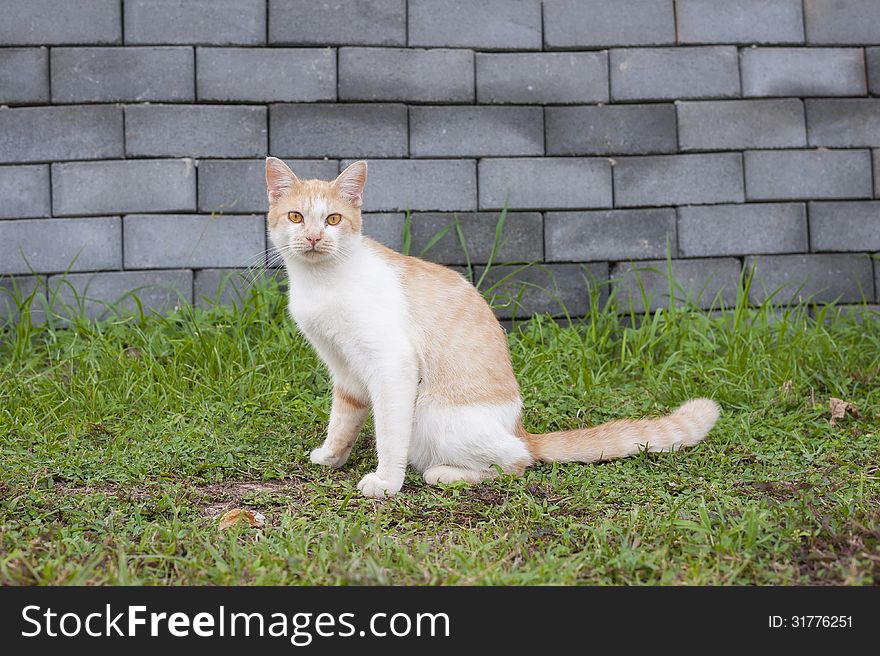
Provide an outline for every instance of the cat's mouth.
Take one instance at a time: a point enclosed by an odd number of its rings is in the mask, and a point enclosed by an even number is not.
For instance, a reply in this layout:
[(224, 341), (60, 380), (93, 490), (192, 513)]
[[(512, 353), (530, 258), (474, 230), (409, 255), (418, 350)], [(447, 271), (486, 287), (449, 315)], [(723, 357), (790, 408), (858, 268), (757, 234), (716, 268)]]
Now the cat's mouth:
[(320, 259), (324, 257), (328, 254), (329, 250), (323, 249), (310, 248), (300, 251), (300, 255), (307, 259)]

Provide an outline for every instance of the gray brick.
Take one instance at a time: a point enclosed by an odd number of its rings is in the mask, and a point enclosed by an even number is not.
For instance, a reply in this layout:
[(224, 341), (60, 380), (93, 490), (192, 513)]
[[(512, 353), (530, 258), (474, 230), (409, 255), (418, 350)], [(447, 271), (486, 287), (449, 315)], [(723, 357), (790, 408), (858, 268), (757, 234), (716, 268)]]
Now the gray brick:
[(120, 269), (122, 262), (122, 247), (120, 221), (119, 217), (91, 217), (71, 219), (39, 219), (0, 222), (0, 274), (17, 274), (106, 269)]
[(674, 282), (672, 290), (669, 285), (669, 266), (666, 260), (648, 261), (636, 263), (620, 263), (614, 266), (611, 275), (618, 311), (640, 313), (668, 307), (671, 297), (677, 305), (689, 303), (703, 309), (733, 306), (736, 301), (738, 284), (741, 270), (739, 260), (732, 258), (713, 258), (711, 259), (671, 260), (671, 272)]
[(679, 43), (701, 43), (776, 44), (803, 43), (804, 37), (802, 5), (801, 0), (675, 0)]
[(3, 19), (0, 23), (0, 43), (10, 45), (89, 44), (121, 44), (121, 0), (78, 0), (74, 2), (59, 2), (55, 0), (4, 0), (2, 4)]
[(807, 38), (808, 43), (825, 44), (880, 44), (880, 4), (874, 0), (808, 0), (804, 3)]
[(580, 47), (654, 45), (674, 44), (676, 40), (673, 5), (673, 0), (544, 0), (544, 43), (549, 48), (569, 48)]
[(802, 252), (808, 250), (807, 235), (807, 215), (805, 206), (799, 203), (694, 206), (679, 207), (678, 212), (678, 234), (679, 254), (684, 257), (694, 257)]
[(405, 221), (405, 213), (367, 213), (362, 215), (362, 230), (363, 234), (396, 251), (400, 252), (403, 247), (403, 228)]
[(502, 208), (505, 204), (512, 209), (581, 208), (612, 207), (611, 163), (606, 159), (570, 158), (523, 158), (519, 159), (484, 159), (479, 162), (479, 204), (481, 209)]
[(101, 47), (97, 48), (52, 48), (52, 102), (63, 103), (77, 102), (158, 101), (191, 101), (194, 97), (194, 58), (192, 49), (185, 47)]
[(138, 157), (253, 157), (266, 155), (267, 133), (266, 108), (243, 106), (144, 105), (125, 107), (125, 123), (126, 155)]
[[(198, 209), (203, 212), (236, 213), (264, 213), (268, 211), (265, 177), (265, 160), (203, 160), (198, 163)], [(317, 178), (322, 179), (334, 179), (338, 173), (338, 162), (334, 160), (290, 160), (286, 162), (301, 179)]]
[(809, 206), (811, 251), (880, 251), (880, 201), (866, 201), (862, 202), (812, 202)]
[(542, 155), (544, 150), (543, 110), (538, 107), (506, 107), (484, 106), (472, 107), (441, 106), (437, 107), (411, 107), (410, 112), (410, 151), (413, 156), (463, 156), (468, 157)]
[(101, 273), (84, 273), (50, 277), (48, 281), (49, 293), (54, 299), (53, 312), (62, 317), (83, 314), (93, 319), (108, 319), (118, 314), (138, 313), (138, 306), (133, 295), (137, 296), (145, 312), (168, 313), (183, 303), (192, 303), (192, 272), (188, 270), (166, 270), (162, 271), (125, 271)]
[(774, 304), (801, 303), (806, 302), (821, 303), (832, 302), (843, 303), (860, 302), (864, 296), (868, 302), (874, 301), (871, 260), (866, 256), (826, 254), (822, 255), (784, 255), (747, 257), (744, 264), (747, 272), (754, 266), (756, 272), (749, 291), (749, 301), (758, 305), (772, 296)]
[(126, 44), (184, 44), (249, 45), (266, 43), (266, 0), (125, 0), (124, 29)]
[(0, 161), (13, 162), (46, 161), (119, 157), (123, 155), (123, 124), (121, 108), (110, 106), (64, 106), (60, 107), (46, 107), (0, 108)]
[(336, 54), (332, 49), (260, 48), (197, 48), (198, 67), (197, 82), (199, 100), (257, 102), (298, 102), (331, 101), (336, 99)]
[(29, 307), (32, 326), (42, 324), (45, 320), (46, 294), (46, 278), (42, 276), (21, 276), (19, 277), (0, 277), (0, 328), (6, 323), (17, 323), (20, 317), (20, 307), (26, 303)]
[(809, 141), (811, 146), (830, 147), (880, 147), (880, 99), (830, 99), (826, 100), (806, 100), (806, 107)]
[(806, 151), (753, 151), (744, 153), (745, 164), (746, 193), (749, 200), (830, 199), (835, 198), (862, 198), (871, 196), (871, 165), (869, 151)]
[(611, 83), (611, 98), (616, 101), (637, 100), (652, 100), (723, 97), (736, 97), (740, 95), (740, 84), (736, 48), (732, 46), (706, 46), (700, 47), (622, 49), (611, 50), (610, 59)]
[(545, 111), (547, 153), (551, 155), (593, 155), (667, 153), (675, 152), (677, 148), (675, 105), (669, 104), (650, 104), (646, 105), (625, 105), (570, 107), (548, 107)]
[(803, 104), (799, 99), (781, 99), (777, 100), (747, 100), (684, 102), (677, 104), (679, 142), (682, 150), (697, 150), (806, 147), (806, 133)]
[(741, 156), (737, 153), (703, 154), (619, 158), (614, 168), (614, 183), (615, 205), (623, 207), (660, 205), (701, 204), (740, 202), (744, 200)]
[(533, 53), (495, 54), (477, 53), (476, 58), (476, 77), (477, 99), (479, 103), (542, 104), (592, 103), (609, 101), (607, 57), (607, 52), (582, 52), (578, 53)]
[(0, 166), (0, 218), (17, 218), (40, 217), (48, 216), (51, 212), (50, 203), (50, 182), (49, 167), (45, 165), (32, 165), (30, 166)]
[(474, 56), (471, 51), (444, 49), (423, 50), (398, 48), (340, 48), (339, 53), (339, 99), (344, 100), (396, 101), (423, 102), (474, 102)]
[(571, 262), (609, 260), (634, 260), (666, 257), (668, 253), (675, 254), (676, 244), (676, 217), (674, 208), (662, 209), (594, 211), (588, 212), (547, 212), (545, 220), (546, 261), (551, 262)]
[(270, 112), (270, 151), (273, 155), (284, 158), (335, 157), (399, 157), (408, 155), (408, 123), (406, 106), (398, 104), (352, 104), (272, 105)]
[(49, 79), (48, 48), (6, 48), (0, 50), (0, 104), (20, 104), (49, 102)]
[(409, 0), (408, 31), (410, 46), (472, 47), (484, 50), (541, 50), (541, 0), (482, 0), (478, 3), (471, 0)]
[(868, 70), (868, 84), (870, 92), (874, 95), (880, 95), (880, 48), (866, 48), (866, 63)]
[[(608, 266), (605, 262), (586, 264), (559, 264), (522, 266), (494, 266), (490, 268), (481, 286), (484, 296), (500, 319), (525, 318), (533, 314), (548, 314), (558, 317), (581, 317), (590, 313), (592, 295), (598, 295), (600, 305), (607, 296), (607, 284), (601, 284), (608, 280)], [(474, 273), (478, 280), (483, 273), (484, 267), (477, 267)]]
[(259, 215), (129, 215), (123, 218), (123, 235), (125, 246), (125, 269), (242, 267), (260, 263), (266, 247), (266, 233), (264, 216)]
[[(491, 212), (456, 214), (417, 214), (412, 217), (411, 228), (411, 254), (442, 264), (466, 265), (469, 257), (472, 264), (488, 264), (496, 237), (499, 213)], [(505, 222), (493, 262), (497, 264), (539, 262), (544, 259), (543, 236), (543, 222), (541, 214), (536, 212), (529, 213), (509, 212), (505, 218)], [(462, 247), (454, 227), (450, 228), (430, 250), (422, 254), (423, 250), (434, 236), (453, 224), (457, 215), (467, 250), (467, 255)]]
[(304, 45), (370, 45), (401, 46), (406, 45), (406, 0), (359, 0), (355, 2), (316, 2), (312, 0), (269, 0), (269, 42), (273, 44)]
[[(369, 161), (368, 178), (364, 196), (364, 211), (462, 211), (475, 210), (477, 202), (475, 161), (471, 160), (388, 160)], [(351, 161), (342, 161), (341, 167), (347, 166)]]
[(111, 213), (180, 211), (194, 210), (196, 206), (196, 173), (192, 160), (127, 160), (129, 161), (84, 162), (53, 165), (52, 179), (53, 210), (55, 215), (80, 215), (92, 213)]
[(817, 96), (862, 95), (866, 94), (865, 64), (862, 51), (858, 49), (832, 48), (750, 48), (742, 51), (741, 64), (743, 95), (748, 97), (761, 96)]

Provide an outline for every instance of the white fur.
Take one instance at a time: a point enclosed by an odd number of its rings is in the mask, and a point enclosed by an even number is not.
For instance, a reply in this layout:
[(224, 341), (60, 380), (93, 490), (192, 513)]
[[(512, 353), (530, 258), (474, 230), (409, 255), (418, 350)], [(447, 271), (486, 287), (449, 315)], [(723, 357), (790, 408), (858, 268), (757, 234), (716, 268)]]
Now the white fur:
[(531, 460), (526, 445), (514, 433), (522, 403), (518, 401), (499, 405), (440, 406), (431, 402), (417, 403), (414, 429), (409, 458), (410, 462), (420, 473), (439, 465), (452, 465), (464, 469), (478, 471), (497, 465), (506, 470), (514, 469), (517, 464)]
[[(456, 480), (479, 480), (490, 475), (493, 464), (508, 470), (530, 460), (526, 446), (514, 433), (521, 406), (520, 401), (495, 406), (479, 405), (444, 407), (426, 399), (418, 399), (418, 338), (410, 317), (398, 269), (369, 248), (358, 235), (339, 243), (345, 259), (328, 258), (320, 262), (307, 262), (293, 254), (284, 255), (290, 280), (289, 313), (331, 371), (334, 383), (352, 397), (369, 400), (375, 416), (378, 470), (364, 477), (358, 485), (363, 494), (372, 498), (396, 493), (401, 487), (408, 462), (433, 482)], [(326, 442), (310, 455), (313, 462), (339, 468), (346, 460), (352, 444), (343, 444), (338, 437), (362, 421), (367, 411), (343, 413), (334, 406)], [(284, 229), (271, 236), (278, 246), (285, 238)]]
[(286, 256), (290, 282), (289, 310), (296, 323), (328, 366), (336, 384), (353, 396), (369, 399), (373, 408), (377, 436), (378, 466), (375, 472), (364, 477), (358, 486), (366, 496), (381, 496), (398, 492), (403, 482), (411, 433), (418, 376), (416, 355), (408, 325), (405, 298), (395, 270), (353, 238), (344, 261), (331, 260), (313, 264)]

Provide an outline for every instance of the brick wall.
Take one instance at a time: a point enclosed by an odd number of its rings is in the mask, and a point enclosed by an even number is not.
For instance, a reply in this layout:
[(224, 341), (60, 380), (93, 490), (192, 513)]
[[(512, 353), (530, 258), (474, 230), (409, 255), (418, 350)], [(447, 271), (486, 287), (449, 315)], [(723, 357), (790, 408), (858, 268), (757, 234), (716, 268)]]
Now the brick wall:
[[(497, 281), (507, 274), (553, 290), (553, 297), (528, 287), (520, 311), (586, 312), (586, 281), (610, 280), (645, 310), (635, 274), (651, 292), (650, 308), (666, 303), (665, 273), (667, 251), (681, 286), (708, 307), (716, 296), (731, 302), (742, 266), (757, 268), (751, 299), (757, 303), (781, 285), (780, 301), (799, 295), (847, 303), (880, 301), (880, 219), (880, 0), (339, 0), (0, 0), (0, 273), (26, 291), (41, 282), (64, 298), (87, 291), (92, 314), (130, 289), (140, 289), (145, 305), (157, 307), (213, 295), (224, 275), (258, 263), (266, 243), (262, 159), (267, 153), (287, 159), (302, 177), (331, 177), (353, 157), (370, 160), (364, 229), (378, 239), (399, 248), (405, 210), (413, 211), (413, 251), (417, 251), (458, 212), (478, 275), (489, 257), (498, 211), (509, 205), (506, 239), (497, 257), (501, 262), (545, 262), (541, 269), (493, 268), (487, 279)], [(427, 256), (457, 267), (466, 262), (451, 232)], [(70, 285), (58, 286), (65, 270)]]

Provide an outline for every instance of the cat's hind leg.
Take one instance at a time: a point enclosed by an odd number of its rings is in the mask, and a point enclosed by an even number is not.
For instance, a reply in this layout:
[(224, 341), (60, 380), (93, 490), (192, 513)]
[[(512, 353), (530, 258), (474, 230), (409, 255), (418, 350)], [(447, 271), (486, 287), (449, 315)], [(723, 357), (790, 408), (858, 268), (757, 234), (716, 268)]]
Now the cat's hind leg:
[(369, 411), (368, 405), (345, 391), (340, 386), (335, 386), (334, 391), (328, 433), (323, 445), (313, 450), (310, 455), (311, 461), (316, 464), (337, 468), (343, 466), (347, 461), (357, 437)]
[(497, 476), (497, 470), (493, 468), (489, 469), (468, 469), (460, 467), (445, 465), (438, 465), (428, 468), (423, 474), (423, 478), (427, 484), (434, 485), (441, 483), (451, 483), (462, 481), (471, 484), (477, 483)]
[(532, 461), (526, 444), (514, 433), (520, 411), (519, 401), (506, 404), (481, 404), (448, 406), (437, 403), (423, 402), (417, 409), (413, 443), (410, 452), (410, 462), (423, 476), (426, 483), (432, 484), (462, 481), (472, 484), (495, 477), (500, 472), (521, 474)]

